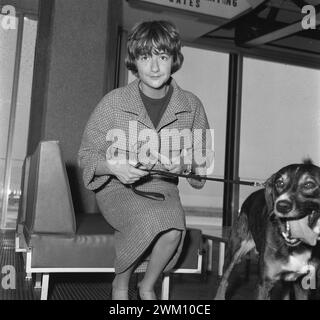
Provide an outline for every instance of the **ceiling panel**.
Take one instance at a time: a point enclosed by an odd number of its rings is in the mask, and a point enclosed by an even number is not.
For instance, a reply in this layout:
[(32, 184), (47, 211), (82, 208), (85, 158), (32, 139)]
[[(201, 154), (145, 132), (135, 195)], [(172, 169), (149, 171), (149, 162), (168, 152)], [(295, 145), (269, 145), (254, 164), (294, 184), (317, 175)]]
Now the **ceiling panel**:
[[(300, 22), (304, 16), (301, 11), (301, 6), (308, 4), (314, 5), (316, 10), (320, 13), (320, 0), (270, 0), (265, 2), (250, 12), (231, 20), (223, 22), (208, 18), (204, 19), (200, 16), (185, 14), (185, 12), (173, 11), (164, 7), (158, 6), (154, 9), (132, 6), (130, 1), (123, 1), (123, 25), (126, 30), (130, 30), (135, 23), (145, 20), (157, 20), (161, 19), (174, 21), (180, 31), (183, 40), (190, 42), (205, 40), (207, 44), (211, 38), (213, 45), (215, 40), (224, 41), (229, 45), (231, 43), (235, 46), (248, 48), (253, 47), (258, 47), (289, 48), (294, 53), (300, 53), (304, 51), (309, 54), (311, 53), (320, 59), (320, 25), (314, 30), (306, 30), (301, 32), (302, 28), (299, 28)], [(257, 41), (254, 41), (260, 37), (263, 37)]]

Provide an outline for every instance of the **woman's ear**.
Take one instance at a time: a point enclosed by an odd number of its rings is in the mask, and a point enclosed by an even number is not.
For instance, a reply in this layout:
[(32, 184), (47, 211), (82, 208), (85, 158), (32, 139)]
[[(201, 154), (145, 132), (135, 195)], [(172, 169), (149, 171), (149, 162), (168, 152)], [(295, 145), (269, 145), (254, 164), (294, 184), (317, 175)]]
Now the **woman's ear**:
[(269, 214), (270, 213), (273, 211), (274, 205), (274, 186), (275, 174), (268, 178), (267, 181), (265, 183), (265, 198), (268, 210)]

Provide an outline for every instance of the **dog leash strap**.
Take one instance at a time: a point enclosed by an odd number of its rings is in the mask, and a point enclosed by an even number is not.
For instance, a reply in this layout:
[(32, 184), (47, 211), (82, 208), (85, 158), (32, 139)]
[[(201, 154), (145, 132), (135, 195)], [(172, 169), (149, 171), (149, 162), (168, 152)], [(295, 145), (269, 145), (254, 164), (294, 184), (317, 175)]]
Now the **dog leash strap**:
[(149, 192), (145, 191), (137, 190), (134, 184), (131, 184), (130, 186), (134, 193), (138, 194), (137, 195), (145, 197), (150, 199), (159, 201), (163, 201), (165, 200), (165, 196), (163, 194), (154, 192)]
[(148, 172), (151, 174), (157, 174), (168, 177), (173, 178), (171, 177), (176, 177), (189, 178), (199, 180), (204, 180), (222, 182), (245, 185), (256, 187), (264, 187), (264, 183), (259, 182), (255, 181), (232, 180), (226, 180), (228, 179), (210, 177), (198, 175), (192, 173), (186, 174), (173, 173), (168, 171), (157, 170), (153, 169), (140, 169)]
[[(216, 178), (198, 175), (191, 173), (187, 174), (171, 173), (173, 172), (151, 169), (152, 170), (144, 169), (140, 169), (146, 171), (150, 174), (155, 174), (164, 176), (170, 178), (182, 177), (183, 178), (189, 178), (199, 180), (205, 180), (221, 182), (226, 182), (251, 186), (258, 187), (263, 187), (264, 185), (263, 183), (252, 181), (243, 181), (229, 180), (220, 178)], [(165, 197), (162, 193), (150, 192), (145, 191), (137, 190), (134, 184), (130, 184), (131, 188), (133, 192), (140, 196), (145, 197), (149, 199), (160, 201), (164, 201)]]

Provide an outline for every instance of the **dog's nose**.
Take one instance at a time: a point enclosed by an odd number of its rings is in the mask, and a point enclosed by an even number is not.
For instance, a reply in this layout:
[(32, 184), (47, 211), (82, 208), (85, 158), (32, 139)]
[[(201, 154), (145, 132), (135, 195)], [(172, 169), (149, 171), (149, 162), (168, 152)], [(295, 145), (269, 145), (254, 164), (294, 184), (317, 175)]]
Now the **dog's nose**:
[(281, 213), (286, 214), (290, 212), (292, 210), (293, 206), (291, 202), (287, 200), (282, 200), (277, 202), (276, 207), (277, 211)]

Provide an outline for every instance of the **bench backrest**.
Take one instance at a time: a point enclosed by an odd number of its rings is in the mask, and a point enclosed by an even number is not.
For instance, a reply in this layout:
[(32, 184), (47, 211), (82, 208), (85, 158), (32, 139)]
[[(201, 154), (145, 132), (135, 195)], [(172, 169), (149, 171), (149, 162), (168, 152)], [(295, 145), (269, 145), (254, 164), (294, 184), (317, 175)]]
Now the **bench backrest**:
[(26, 204), (25, 227), (28, 233), (47, 233), (70, 234), (74, 234), (76, 230), (75, 216), (69, 183), (64, 162), (62, 156), (58, 141), (41, 141), (33, 155), (31, 155), (30, 160), (29, 175), (27, 181)]

